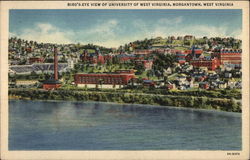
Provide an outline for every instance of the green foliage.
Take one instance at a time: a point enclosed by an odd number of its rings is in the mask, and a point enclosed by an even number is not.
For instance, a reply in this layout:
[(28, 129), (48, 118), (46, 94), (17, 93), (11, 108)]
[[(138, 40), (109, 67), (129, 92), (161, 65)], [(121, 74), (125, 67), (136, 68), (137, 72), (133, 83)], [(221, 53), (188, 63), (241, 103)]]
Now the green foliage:
[(157, 77), (159, 77), (163, 75), (164, 68), (165, 69), (166, 69), (170, 67), (173, 67), (174, 65), (174, 63), (176, 59), (175, 55), (166, 54), (166, 55), (158, 53), (155, 53), (156, 57), (153, 64), (153, 68), (154, 70), (159, 72), (158, 74), (157, 72), (155, 73)]
[(79, 90), (78, 88), (71, 87), (73, 88), (66, 88), (55, 90), (48, 91), (44, 90), (32, 89), (9, 89), (9, 96), (19, 96), (23, 99), (31, 99), (36, 100), (40, 99), (53, 100), (66, 100), (89, 101), (98, 101), (107, 102), (128, 103), (147, 104), (167, 106), (185, 107), (205, 109), (215, 109), (233, 112), (241, 112), (241, 103), (237, 103), (235, 98), (228, 99), (224, 98), (224, 99), (213, 98), (209, 97), (205, 97), (187, 96), (183, 97), (178, 95), (167, 95), (147, 94), (133, 93), (131, 89), (129, 93), (120, 91), (108, 90), (104, 92), (95, 89), (89, 90), (83, 89)]
[(136, 74), (138, 75), (142, 74), (145, 70), (145, 68), (143, 64), (139, 64), (135, 66), (135, 70), (137, 70)]

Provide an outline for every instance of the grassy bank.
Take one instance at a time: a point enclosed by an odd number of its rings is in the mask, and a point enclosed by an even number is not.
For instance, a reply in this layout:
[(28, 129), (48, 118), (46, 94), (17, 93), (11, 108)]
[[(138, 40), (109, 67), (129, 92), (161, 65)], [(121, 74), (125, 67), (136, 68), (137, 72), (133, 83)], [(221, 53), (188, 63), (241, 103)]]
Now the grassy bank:
[(235, 98), (217, 98), (201, 96), (201, 97), (196, 96), (176, 95), (164, 95), (144, 93), (133, 93), (114, 91), (110, 92), (94, 91), (89, 91), (67, 90), (59, 90), (49, 91), (34, 89), (9, 89), (9, 98), (21, 99), (42, 100), (66, 100), (89, 101), (95, 101), (110, 102), (121, 103), (142, 104), (146, 104), (167, 106), (186, 107), (190, 108), (207, 109), (213, 109), (234, 112), (241, 112), (241, 104), (236, 102)]

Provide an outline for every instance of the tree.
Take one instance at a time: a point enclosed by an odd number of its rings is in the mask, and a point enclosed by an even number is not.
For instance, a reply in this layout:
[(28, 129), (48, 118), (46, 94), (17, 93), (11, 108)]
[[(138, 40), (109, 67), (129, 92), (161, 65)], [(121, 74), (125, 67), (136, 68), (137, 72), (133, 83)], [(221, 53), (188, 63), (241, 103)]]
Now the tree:
[(119, 60), (117, 56), (114, 56), (112, 59), (112, 64), (119, 64)]
[(153, 76), (153, 74), (152, 70), (148, 70), (146, 74), (148, 79), (150, 79), (151, 76)]
[(45, 74), (43, 73), (39, 75), (39, 80), (44, 80), (45, 78)]
[(239, 111), (240, 109), (237, 104), (235, 99), (233, 98), (231, 98), (229, 102), (228, 108), (229, 106), (228, 110), (231, 111)]
[(136, 65), (135, 69), (137, 70), (137, 74), (139, 75), (143, 73), (145, 70), (145, 68), (143, 64), (140, 64)]
[(159, 78), (160, 77), (163, 75), (164, 69), (171, 67), (175, 66), (174, 65), (174, 63), (176, 59), (175, 55), (171, 55), (167, 54), (168, 55), (161, 54), (157, 52), (153, 53), (156, 55), (153, 66), (153, 70), (154, 68), (156, 75), (157, 73)]
[(142, 77), (139, 77), (138, 80), (138, 84), (142, 85), (143, 81)]
[(30, 78), (33, 79), (37, 78), (37, 73), (34, 71), (32, 71), (30, 75)]
[(100, 79), (98, 80), (101, 87), (102, 90), (102, 85), (104, 82), (104, 80), (102, 79)]
[(162, 75), (162, 72), (161, 74), (160, 70), (155, 70), (155, 74), (159, 80)]
[(165, 86), (168, 80), (168, 76), (164, 76), (164, 86)]

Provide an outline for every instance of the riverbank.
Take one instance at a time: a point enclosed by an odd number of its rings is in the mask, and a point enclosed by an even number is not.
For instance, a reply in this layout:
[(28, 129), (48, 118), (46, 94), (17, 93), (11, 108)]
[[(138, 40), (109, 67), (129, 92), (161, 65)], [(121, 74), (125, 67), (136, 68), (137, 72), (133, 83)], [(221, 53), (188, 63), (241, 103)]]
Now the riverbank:
[(86, 101), (92, 101), (109, 102), (135, 104), (145, 104), (154, 105), (169, 106), (182, 107), (202, 109), (212, 109), (225, 111), (232, 112), (241, 112), (241, 103), (237, 102), (234, 98), (218, 98), (202, 96), (173, 95), (152, 94), (146, 93), (129, 93), (116, 91), (110, 92), (95, 91), (63, 90), (51, 90), (51, 91), (35, 89), (9, 89), (9, 99), (19, 99), (42, 100), (63, 100)]

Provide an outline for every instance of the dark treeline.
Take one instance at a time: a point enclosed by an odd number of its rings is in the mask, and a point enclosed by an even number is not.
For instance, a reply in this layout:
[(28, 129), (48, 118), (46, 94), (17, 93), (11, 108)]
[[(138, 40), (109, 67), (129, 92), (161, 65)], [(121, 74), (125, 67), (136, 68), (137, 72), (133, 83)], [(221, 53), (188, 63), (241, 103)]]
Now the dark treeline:
[(58, 90), (54, 91), (36, 90), (38, 89), (31, 90), (9, 89), (9, 97), (15, 97), (20, 99), (43, 100), (65, 100), (88, 101), (92, 101), (113, 102), (120, 103), (143, 104), (147, 104), (156, 105), (169, 106), (182, 107), (202, 109), (213, 109), (226, 111), (233, 112), (241, 112), (241, 103), (237, 103), (235, 98), (225, 99), (202, 97), (189, 96), (185, 97), (173, 96), (162, 95), (162, 96), (157, 95), (153, 95), (135, 94), (137, 93), (132, 94), (117, 92), (98, 92), (78, 91)]
[[(153, 94), (164, 95), (183, 96), (190, 96), (201, 97), (218, 98), (225, 98), (229, 99), (231, 98), (238, 99), (242, 99), (242, 94), (240, 89), (227, 89), (207, 90), (200, 89), (188, 90), (172, 90), (160, 89), (152, 88), (136, 87), (138, 88), (132, 87), (132, 89), (122, 89), (116, 90), (116, 92), (125, 93), (136, 93)], [(59, 88), (59, 90), (68, 90), (83, 91), (83, 89), (83, 88), (72, 87), (68, 89), (64, 88)], [(100, 90), (97, 91), (101, 92), (114, 92), (114, 90), (112, 89), (104, 89)], [(92, 89), (84, 89), (86, 91), (96, 91), (98, 90), (94, 88)]]

